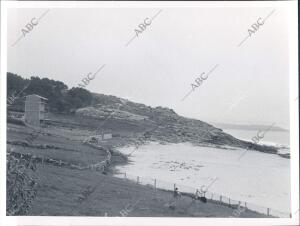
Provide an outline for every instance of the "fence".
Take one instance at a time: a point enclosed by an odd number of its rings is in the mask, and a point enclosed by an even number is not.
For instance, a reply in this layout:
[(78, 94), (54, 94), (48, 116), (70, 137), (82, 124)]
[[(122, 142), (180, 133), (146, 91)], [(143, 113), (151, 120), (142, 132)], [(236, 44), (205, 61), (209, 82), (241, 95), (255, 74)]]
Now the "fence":
[[(290, 218), (291, 214), (265, 207), (260, 206), (247, 202), (233, 199), (229, 197), (215, 193), (206, 192), (202, 195), (213, 202), (216, 202), (222, 205), (225, 205), (233, 208), (237, 208), (239, 206), (244, 207), (250, 210), (270, 216), (285, 218)], [(107, 164), (107, 160), (110, 161), (111, 155), (110, 151), (107, 150), (107, 157), (105, 162), (105, 160), (99, 163), (84, 166), (79, 164), (78, 165), (67, 162), (61, 160), (48, 158), (44, 157), (39, 157), (28, 153), (24, 154), (12, 151), (8, 151), (7, 154), (13, 156), (17, 158), (33, 160), (35, 163), (48, 164), (80, 170), (87, 169), (105, 171), (105, 165)], [(131, 175), (126, 173), (118, 174), (116, 176), (121, 178), (125, 178), (140, 184), (149, 186), (155, 189), (161, 189), (170, 191), (174, 191), (175, 186), (184, 194), (191, 196), (196, 193), (197, 189), (192, 187), (161, 180), (154, 179), (149, 177), (143, 177)]]
[[(88, 169), (97, 171), (101, 171), (102, 173), (106, 172), (106, 171), (110, 165), (112, 155), (109, 149), (100, 147), (92, 144), (88, 142), (85, 142), (85, 144), (98, 149), (106, 151), (107, 156), (106, 157), (103, 161), (93, 164), (89, 164), (85, 165), (81, 164), (80, 163), (76, 164), (58, 159), (54, 159), (46, 157), (41, 157), (28, 153), (21, 153), (13, 151), (9, 149), (7, 150), (7, 154), (13, 156), (17, 158), (30, 160), (34, 161), (35, 165), (37, 163), (43, 164), (41, 165), (48, 164), (54, 165), (56, 166), (65, 167), (73, 169), (83, 170)], [(13, 144), (13, 142), (9, 141), (6, 142), (9, 144)], [(41, 146), (38, 147), (41, 148)]]
[[(243, 207), (249, 210), (263, 214), (272, 217), (291, 218), (291, 213), (288, 213), (265, 207), (257, 205), (244, 201), (236, 200), (226, 196), (215, 193), (210, 192), (206, 192), (201, 195), (207, 198), (207, 199), (222, 205), (228, 206), (232, 208), (238, 208), (238, 206)], [(129, 180), (134, 181), (139, 184), (145, 185), (153, 188), (154, 189), (159, 189), (171, 191), (174, 191), (174, 188), (177, 187), (181, 193), (191, 196), (196, 193), (197, 189), (192, 187), (166, 181), (155, 179), (148, 177), (144, 177), (136, 176), (125, 173), (120, 173), (115, 176), (120, 178), (124, 178)]]
[(45, 165), (47, 164), (60, 167), (64, 167), (72, 169), (84, 170), (87, 169), (104, 172), (105, 171), (105, 167), (107, 167), (107, 160), (105, 160), (95, 164), (86, 165), (70, 163), (70, 162), (63, 161), (59, 159), (55, 159), (44, 157), (35, 156), (35, 155), (28, 153), (21, 153), (12, 151), (8, 151), (6, 155), (10, 155), (16, 158), (29, 160), (34, 162), (34, 164), (40, 164)]

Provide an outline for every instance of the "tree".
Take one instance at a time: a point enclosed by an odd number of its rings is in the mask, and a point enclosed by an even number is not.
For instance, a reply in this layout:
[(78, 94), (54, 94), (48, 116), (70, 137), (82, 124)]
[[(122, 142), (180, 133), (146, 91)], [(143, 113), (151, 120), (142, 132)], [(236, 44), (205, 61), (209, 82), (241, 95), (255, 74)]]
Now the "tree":
[(53, 112), (64, 113), (69, 113), (79, 108), (87, 106), (91, 104), (93, 99), (92, 94), (88, 90), (81, 88), (73, 88), (69, 90), (67, 86), (62, 82), (53, 80), (46, 78), (40, 78), (36, 76), (33, 76), (29, 79), (24, 79), (20, 76), (7, 72), (7, 83), (8, 97), (13, 94), (18, 92), (26, 87), (24, 91), (17, 101), (14, 101), (13, 105), (8, 108), (12, 110), (24, 111), (24, 100), (26, 95), (35, 94), (42, 96), (48, 99), (48, 109)]

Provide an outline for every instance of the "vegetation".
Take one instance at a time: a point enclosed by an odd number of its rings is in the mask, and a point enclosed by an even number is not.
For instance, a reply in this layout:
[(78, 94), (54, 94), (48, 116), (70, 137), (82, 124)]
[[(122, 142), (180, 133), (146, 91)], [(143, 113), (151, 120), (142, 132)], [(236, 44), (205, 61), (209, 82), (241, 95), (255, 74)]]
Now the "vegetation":
[(26, 95), (35, 94), (42, 96), (48, 99), (48, 107), (52, 112), (63, 113), (70, 113), (79, 108), (83, 107), (88, 106), (92, 103), (93, 97), (91, 93), (87, 90), (82, 88), (75, 87), (75, 88), (68, 89), (68, 86), (62, 82), (53, 80), (46, 78), (32, 77), (29, 79), (23, 79), (22, 77), (12, 73), (8, 72), (7, 75), (7, 96), (9, 100), (7, 104), (10, 104), (9, 109), (16, 111), (24, 111), (24, 100)]
[(9, 153), (7, 155), (7, 211), (7, 215), (23, 215), (27, 214), (30, 208), (31, 204), (34, 199), (36, 195), (37, 184), (36, 180), (31, 177), (29, 171), (35, 171), (36, 167), (35, 162), (29, 159), (21, 158), (17, 158)]
[[(55, 113), (75, 113), (78, 118), (75, 123), (83, 124), (81, 121), (85, 118), (90, 120), (94, 119), (93, 124), (85, 125), (96, 130), (100, 129), (108, 129), (114, 133), (126, 132), (127, 134), (144, 132), (154, 130), (148, 133), (149, 140), (154, 141), (176, 143), (188, 142), (197, 145), (209, 144), (210, 145), (223, 145), (260, 151), (273, 154), (277, 153), (277, 147), (256, 144), (238, 139), (209, 124), (199, 120), (182, 117), (171, 109), (164, 107), (151, 107), (144, 104), (136, 103), (110, 95), (91, 93), (85, 89), (76, 87), (69, 89), (64, 83), (44, 78), (32, 77), (26, 80), (19, 76), (8, 73), (8, 92), (13, 92), (21, 90), (23, 86), (28, 87), (24, 91), (26, 95), (35, 93), (44, 97), (48, 98), (48, 106), (50, 112)], [(70, 114), (67, 115), (69, 122), (71, 119)], [(51, 119), (56, 116), (52, 113)], [(17, 104), (18, 108), (22, 104)], [(103, 121), (99, 125), (99, 120)]]

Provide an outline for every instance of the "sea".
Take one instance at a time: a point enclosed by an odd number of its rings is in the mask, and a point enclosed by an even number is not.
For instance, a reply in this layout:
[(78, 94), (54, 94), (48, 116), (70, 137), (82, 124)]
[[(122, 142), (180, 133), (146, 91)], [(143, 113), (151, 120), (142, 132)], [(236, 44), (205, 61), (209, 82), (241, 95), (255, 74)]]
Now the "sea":
[[(256, 151), (248, 151), (244, 149), (231, 147), (219, 148), (212, 146), (195, 146), (189, 143), (171, 144), (150, 143), (137, 147), (130, 146), (121, 148), (120, 151), (125, 154), (133, 153), (129, 156), (129, 164), (117, 167), (118, 177), (125, 177), (143, 184), (151, 184), (157, 187), (172, 190), (174, 186), (178, 187), (180, 191), (194, 193), (196, 189), (208, 191), (206, 193), (217, 197), (230, 198), (231, 202), (238, 201), (255, 206), (263, 212), (268, 208), (272, 211), (278, 211), (284, 213), (290, 213), (291, 200), (290, 165), (290, 159), (281, 157), (279, 155), (263, 153)], [(289, 152), (289, 133), (281, 131), (269, 131), (259, 143), (264, 144), (275, 145), (282, 148), (283, 152)], [(228, 133), (240, 139), (251, 141), (251, 138), (256, 135), (256, 131), (252, 130), (223, 130)]]

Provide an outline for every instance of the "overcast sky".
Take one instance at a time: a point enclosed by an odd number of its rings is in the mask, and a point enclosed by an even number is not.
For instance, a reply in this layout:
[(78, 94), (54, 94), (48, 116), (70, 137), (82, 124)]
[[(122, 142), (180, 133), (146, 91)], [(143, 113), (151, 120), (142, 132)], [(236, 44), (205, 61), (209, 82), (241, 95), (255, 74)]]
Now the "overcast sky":
[[(148, 27), (125, 48), (125, 44), (135, 35), (134, 31), (144, 19), (153, 17), (159, 10), (158, 8), (136, 9), (58, 9), (52, 8), (41, 20), (37, 26), (14, 46), (10, 46), (21, 36), (21, 29), (34, 17), (38, 18), (46, 9), (10, 9), (8, 15), (8, 71), (26, 77), (34, 76), (45, 77), (62, 81), (70, 87), (77, 86), (89, 72), (94, 73), (102, 64), (106, 65), (95, 77), (86, 88), (93, 92), (113, 95), (151, 106), (164, 106), (174, 109), (178, 114), (210, 122), (249, 124), (263, 124), (270, 125), (275, 122), (276, 126), (289, 127), (289, 72), (287, 11), (279, 8), (268, 18), (263, 26), (243, 43), (241, 47), (236, 47), (248, 34), (248, 29), (259, 17), (265, 18), (274, 8), (164, 8)], [(193, 91), (183, 102), (182, 98), (191, 90), (191, 85), (198, 76), (209, 71), (217, 64), (219, 65), (200, 86)]]

